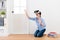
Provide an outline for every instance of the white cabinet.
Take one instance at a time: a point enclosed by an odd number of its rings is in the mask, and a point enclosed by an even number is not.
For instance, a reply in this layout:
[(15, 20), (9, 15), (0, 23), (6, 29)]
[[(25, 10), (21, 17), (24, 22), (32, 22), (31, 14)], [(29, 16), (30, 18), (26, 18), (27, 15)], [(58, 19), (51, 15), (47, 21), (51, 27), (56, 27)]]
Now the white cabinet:
[[(8, 22), (7, 22), (7, 0), (0, 0), (0, 23), (2, 24), (0, 25), (0, 36), (8, 36)], [(3, 21), (1, 21), (2, 19)], [(1, 12), (4, 12), (4, 13)], [(6, 14), (3, 14), (6, 13)], [(3, 16), (4, 15), (4, 16)], [(2, 17), (3, 16), (3, 17)]]

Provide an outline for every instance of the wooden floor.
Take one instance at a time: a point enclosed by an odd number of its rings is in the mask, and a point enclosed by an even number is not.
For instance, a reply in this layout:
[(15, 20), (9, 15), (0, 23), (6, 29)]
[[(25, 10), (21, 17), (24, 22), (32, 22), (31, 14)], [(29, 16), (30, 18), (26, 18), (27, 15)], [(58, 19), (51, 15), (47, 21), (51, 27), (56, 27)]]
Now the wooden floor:
[(60, 35), (59, 35), (55, 38), (47, 37), (47, 35), (42, 36), (44, 37), (40, 37), (38, 38), (37, 36), (37, 38), (32, 35), (20, 34), (13, 34), (11, 35), (10, 35), (6, 37), (0, 37), (0, 40), (60, 40)]

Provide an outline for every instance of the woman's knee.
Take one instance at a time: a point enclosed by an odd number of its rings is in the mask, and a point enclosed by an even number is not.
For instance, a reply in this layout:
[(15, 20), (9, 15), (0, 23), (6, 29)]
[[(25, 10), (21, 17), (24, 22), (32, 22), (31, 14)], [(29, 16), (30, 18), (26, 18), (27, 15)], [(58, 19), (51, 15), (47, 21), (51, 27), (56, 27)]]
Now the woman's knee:
[(34, 37), (37, 37), (36, 33), (35, 35), (34, 33)]
[(37, 34), (37, 37), (42, 37), (44, 35), (42, 34)]
[(40, 30), (36, 30), (34, 34), (34, 37), (37, 37), (37, 35), (39, 31)]

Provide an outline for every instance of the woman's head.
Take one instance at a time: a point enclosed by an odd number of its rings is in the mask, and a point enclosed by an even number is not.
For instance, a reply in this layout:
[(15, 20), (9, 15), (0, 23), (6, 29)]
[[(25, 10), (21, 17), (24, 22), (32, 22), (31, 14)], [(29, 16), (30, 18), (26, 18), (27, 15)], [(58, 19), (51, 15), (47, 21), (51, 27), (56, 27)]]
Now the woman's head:
[(39, 10), (35, 10), (34, 13), (35, 13), (37, 17), (41, 17), (41, 12)]

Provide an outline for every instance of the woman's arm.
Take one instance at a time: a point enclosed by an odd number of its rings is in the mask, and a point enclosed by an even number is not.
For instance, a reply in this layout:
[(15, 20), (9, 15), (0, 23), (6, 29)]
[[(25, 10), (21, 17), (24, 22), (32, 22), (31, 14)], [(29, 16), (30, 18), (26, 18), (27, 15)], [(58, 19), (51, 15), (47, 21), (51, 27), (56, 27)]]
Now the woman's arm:
[(25, 9), (25, 13), (28, 19), (29, 18), (30, 18), (28, 15), (27, 11)]
[(28, 13), (25, 9), (25, 13), (28, 19), (35, 20), (35, 18), (33, 18), (29, 17)]

